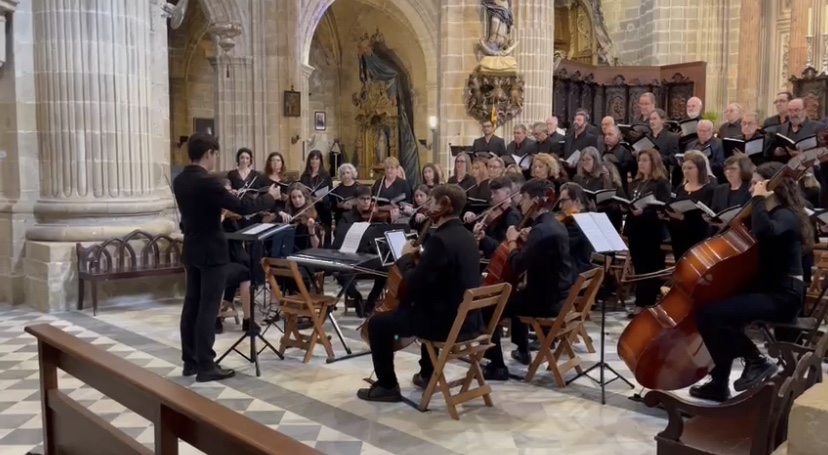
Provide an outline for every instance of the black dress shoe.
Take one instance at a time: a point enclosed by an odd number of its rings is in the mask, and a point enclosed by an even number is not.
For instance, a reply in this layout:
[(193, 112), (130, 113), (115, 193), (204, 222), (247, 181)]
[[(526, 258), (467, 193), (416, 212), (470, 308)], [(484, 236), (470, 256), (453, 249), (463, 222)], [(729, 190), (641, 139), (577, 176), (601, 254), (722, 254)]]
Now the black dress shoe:
[(740, 378), (734, 382), (734, 389), (739, 392), (747, 390), (760, 384), (775, 374), (778, 368), (776, 364), (772, 362), (762, 355), (759, 355), (751, 358), (745, 359), (745, 367)]
[(700, 399), (717, 402), (723, 402), (730, 398), (730, 389), (727, 381), (717, 381), (712, 379), (705, 384), (692, 386), (689, 391), (690, 396)]
[(235, 376), (235, 371), (231, 369), (225, 369), (218, 366), (215, 366), (212, 370), (200, 372), (197, 373), (196, 378), (196, 382), (204, 382), (217, 381), (227, 379)]
[(497, 367), (490, 364), (483, 367), (483, 373), (484, 379), (494, 381), (505, 381), (509, 380), (509, 373), (508, 368), (504, 367)]
[(511, 357), (515, 360), (524, 365), (528, 366), (531, 362), (531, 357), (529, 353), (525, 353), (518, 350), (511, 350)]
[(412, 383), (417, 387), (424, 390), (428, 385), (431, 379), (431, 376), (424, 376), (420, 373), (416, 373), (412, 378)]
[(538, 351), (540, 347), (540, 343), (536, 340), (534, 340), (529, 342), (528, 347), (529, 351)]
[(243, 319), (242, 326), (243, 332), (249, 335), (256, 335), (260, 333), (261, 329), (259, 325), (254, 321), (249, 320), (251, 319)]
[(182, 375), (185, 377), (189, 377), (197, 374), (197, 367), (193, 365), (185, 364), (183, 368), (183, 370)]
[(215, 333), (218, 334), (222, 334), (223, 332), (223, 324), (222, 319), (218, 318), (216, 319), (215, 328)]
[(357, 397), (365, 401), (378, 402), (398, 402), (402, 401), (402, 396), (398, 385), (391, 388), (382, 387), (375, 383), (369, 388), (359, 389), (357, 393)]

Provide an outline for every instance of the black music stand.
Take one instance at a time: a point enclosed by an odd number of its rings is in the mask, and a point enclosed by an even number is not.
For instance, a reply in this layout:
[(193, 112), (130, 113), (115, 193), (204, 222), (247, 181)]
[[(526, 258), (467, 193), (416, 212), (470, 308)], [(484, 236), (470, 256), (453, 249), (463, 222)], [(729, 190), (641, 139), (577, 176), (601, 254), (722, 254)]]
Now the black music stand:
[[(266, 326), (257, 333), (247, 332), (243, 333), (233, 345), (218, 358), (217, 365), (231, 352), (235, 352), (241, 356), (250, 363), (254, 364), (257, 377), (262, 376), (259, 361), (259, 356), (267, 347), (281, 359), (285, 358), (264, 336), (265, 330), (279, 318), (269, 318)], [(290, 225), (280, 224), (259, 223), (245, 228), (233, 233), (226, 233), (227, 240), (241, 241), (249, 244), (249, 270), (252, 276), (254, 272), (255, 261), (252, 252), (255, 246), (263, 246), (263, 242), (277, 234), (290, 229)], [(251, 299), (250, 305), (251, 319), (253, 319), (255, 303), (254, 299), (258, 286), (251, 279), (251, 287), (250, 291)], [(239, 343), (249, 338), (250, 350), (248, 355), (238, 349)], [(256, 343), (257, 339), (263, 344), (262, 349), (257, 349)]]
[[(573, 215), (574, 220), (587, 238), (596, 253), (601, 254), (628, 252), (626, 245), (607, 217), (605, 213), (589, 212)], [(631, 388), (635, 388), (632, 383), (609, 365), (605, 362), (606, 314), (607, 302), (605, 298), (601, 302), (601, 325), (600, 348), (600, 360), (590, 367), (567, 382), (568, 384), (585, 376), (601, 386), (601, 405), (606, 404), (606, 385), (619, 379), (626, 383)], [(599, 369), (599, 380), (588, 374), (595, 369)], [(606, 381), (605, 370), (609, 370), (615, 377)], [(610, 262), (606, 261), (604, 265), (605, 277), (609, 270)]]

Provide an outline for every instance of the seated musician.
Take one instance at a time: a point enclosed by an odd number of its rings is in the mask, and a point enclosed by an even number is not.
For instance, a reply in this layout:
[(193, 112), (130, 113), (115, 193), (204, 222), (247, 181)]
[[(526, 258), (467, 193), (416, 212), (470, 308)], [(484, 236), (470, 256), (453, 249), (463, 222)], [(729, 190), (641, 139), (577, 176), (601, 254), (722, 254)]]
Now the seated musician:
[(308, 207), (314, 204), (311, 194), (304, 185), (296, 183), (290, 186), (288, 190), (288, 200), (286, 204), (284, 214), (287, 215), (287, 219), (296, 224), (294, 244), (294, 251), (299, 251), (311, 248), (318, 248), (321, 243), (321, 237), (325, 231), (318, 229), (316, 221), (317, 213), (314, 207)]
[(773, 190), (767, 189), (768, 181), (783, 167), (782, 163), (770, 162), (759, 166), (753, 177), (750, 221), (751, 231), (758, 242), (759, 260), (759, 274), (749, 288), (731, 297), (702, 306), (698, 311), (698, 330), (715, 364), (708, 383), (691, 387), (690, 395), (697, 398), (722, 402), (730, 397), (729, 380), (733, 360), (740, 357), (744, 359), (744, 369), (740, 378), (734, 382), (734, 389), (740, 392), (758, 385), (776, 372), (777, 366), (762, 355), (754, 344), (744, 332), (744, 328), (753, 321), (788, 322), (796, 317), (803, 303), (805, 288), (803, 280), (802, 257), (803, 249), (809, 249), (814, 245), (812, 227), (804, 210), (805, 202), (794, 180), (786, 177)]
[[(520, 215), (516, 209), (512, 207), (510, 199), (513, 194), (512, 181), (506, 177), (501, 177), (490, 181), (492, 212), (476, 224), (473, 231), (478, 242), (480, 250), (486, 259), (490, 258), (499, 244), (505, 240), (506, 232), (510, 226), (515, 226), (520, 223)], [(514, 193), (519, 193), (519, 190)]]
[[(371, 221), (377, 222), (371, 218), (373, 205), (370, 187), (364, 186), (358, 186), (354, 192), (357, 204), (349, 211), (345, 212), (336, 227), (334, 247), (340, 248), (349, 230), (354, 223)], [(346, 290), (346, 295), (354, 300), (358, 317), (363, 317), (373, 311), (377, 301), (385, 286), (386, 278), (375, 278), (373, 286), (364, 305), (362, 296), (351, 279), (352, 275), (340, 273), (335, 276), (340, 285), (344, 286), (350, 282), (349, 286)], [(364, 232), (357, 253), (363, 253), (376, 254), (372, 242), (367, 240), (381, 237), (381, 233), (369, 228)], [(382, 270), (381, 261), (377, 259), (361, 266)], [(393, 221), (400, 212), (394, 210), (389, 221)]]
[[(549, 180), (535, 178), (525, 183), (521, 188), (520, 212), (532, 214), (532, 226), (519, 231), (511, 226), (506, 233), (510, 264), (515, 275), (524, 277), (513, 293), (504, 313), (505, 317), (512, 317), (511, 325), (512, 341), (518, 348), (511, 353), (513, 358), (524, 364), (529, 364), (530, 358), (527, 326), (518, 320), (517, 316), (553, 317), (558, 314), (575, 279), (575, 273), (570, 258), (569, 235), (566, 229), (549, 210), (542, 200), (552, 184)], [(495, 331), (492, 341), (495, 345), (487, 351), (486, 356), (490, 361), (484, 369), (485, 378), (491, 380), (507, 380), (509, 376), (504, 360), (500, 340), (500, 331)], [(523, 247), (519, 250), (517, 244), (519, 238), (523, 238)]]
[(428, 199), (428, 195), (432, 188), (431, 188), (426, 184), (421, 184), (414, 190), (414, 209), (415, 211), (409, 219), (409, 225), (414, 231), (419, 233), (421, 231), (427, 220), (426, 207), (423, 207)]
[(575, 182), (568, 182), (563, 185), (558, 199), (560, 206), (560, 212), (556, 218), (566, 226), (568, 232), (570, 245), (569, 250), (571, 254), (572, 264), (576, 274), (585, 272), (593, 268), (592, 259), (592, 255), (593, 249), (591, 244), (584, 233), (571, 217), (572, 214), (590, 211), (589, 202), (583, 188)]
[[(402, 400), (398, 381), (394, 370), (393, 347), (395, 337), (417, 336), (431, 340), (445, 340), (456, 318), (458, 309), (463, 300), (465, 291), (480, 286), (479, 262), (476, 243), (472, 234), (464, 226), (459, 218), (466, 203), (465, 191), (458, 185), (450, 184), (436, 187), (431, 192), (433, 199), (429, 204), (429, 216), (434, 220), (435, 230), (426, 240), (419, 263), (415, 264), (413, 247), (410, 242), (403, 251), (404, 256), (395, 263), (401, 272), (409, 294), (408, 301), (404, 301), (397, 310), (374, 314), (367, 322), (373, 364), (376, 372), (377, 381), (369, 388), (358, 390), (357, 397), (369, 401), (396, 402)], [(461, 339), (469, 339), (485, 331), (480, 313), (476, 312), (469, 315), (461, 330)], [(415, 385), (422, 386), (428, 382), (434, 370), (424, 346), (421, 350), (420, 371), (414, 378)]]

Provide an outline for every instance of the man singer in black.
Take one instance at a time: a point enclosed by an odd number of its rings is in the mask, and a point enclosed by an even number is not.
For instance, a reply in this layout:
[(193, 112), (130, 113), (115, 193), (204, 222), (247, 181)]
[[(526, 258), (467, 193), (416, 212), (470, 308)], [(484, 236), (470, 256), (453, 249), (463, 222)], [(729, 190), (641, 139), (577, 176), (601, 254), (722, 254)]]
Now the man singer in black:
[(184, 376), (196, 375), (196, 381), (201, 382), (224, 379), (234, 376), (234, 370), (219, 368), (214, 362), (215, 323), (227, 280), (227, 265), (229, 261), (228, 245), (221, 223), (221, 211), (225, 209), (240, 215), (248, 215), (272, 209), (281, 195), (276, 184), (257, 198), (239, 198), (230, 193), (216, 176), (209, 173), (215, 168), (219, 147), (217, 140), (209, 134), (195, 133), (188, 139), (188, 155), (191, 162), (173, 181), (173, 190), (181, 216), (182, 230), (184, 235), (182, 259), (186, 272), (186, 293), (182, 311), (180, 326), (184, 369)]
[[(402, 399), (393, 361), (395, 336), (406, 337), (415, 335), (429, 340), (442, 341), (446, 339), (456, 318), (458, 309), (463, 300), (465, 291), (480, 286), (479, 254), (476, 240), (459, 218), (467, 202), (465, 192), (456, 183), (435, 187), (431, 192), (432, 200), (428, 209), (436, 230), (426, 239), (419, 263), (414, 264), (414, 248), (411, 243), (406, 244), (403, 254), (396, 263), (402, 273), (409, 294), (407, 302), (403, 301), (397, 311), (374, 314), (367, 322), (372, 358), (377, 380), (370, 388), (360, 389), (356, 396), (367, 401), (396, 402)], [(459, 339), (468, 339), (484, 332), (483, 321), (478, 311), (469, 315), (461, 330)], [(421, 387), (429, 381), (434, 368), (423, 345), (421, 350), (420, 371), (414, 378), (414, 384)]]

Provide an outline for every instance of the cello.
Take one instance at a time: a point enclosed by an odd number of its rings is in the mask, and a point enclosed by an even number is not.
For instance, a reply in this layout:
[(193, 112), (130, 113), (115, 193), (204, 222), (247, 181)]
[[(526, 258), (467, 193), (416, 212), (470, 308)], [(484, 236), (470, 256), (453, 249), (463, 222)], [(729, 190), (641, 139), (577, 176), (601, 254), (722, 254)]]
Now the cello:
[[(687, 387), (704, 378), (713, 367), (713, 362), (697, 330), (696, 308), (724, 299), (741, 291), (754, 281), (759, 273), (758, 246), (746, 223), (751, 213), (751, 202), (747, 201), (735, 218), (716, 235), (695, 245), (677, 261), (672, 276), (672, 287), (655, 306), (647, 308), (635, 317), (627, 326), (619, 339), (617, 349), (619, 356), (631, 370), (639, 384), (650, 389), (675, 390)], [(769, 181), (767, 188), (772, 191), (784, 178), (796, 178), (816, 162), (828, 159), (828, 149), (818, 148), (801, 153), (793, 158)]]

